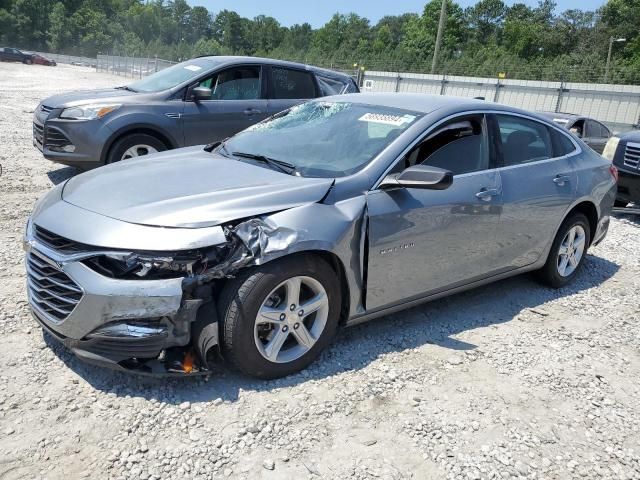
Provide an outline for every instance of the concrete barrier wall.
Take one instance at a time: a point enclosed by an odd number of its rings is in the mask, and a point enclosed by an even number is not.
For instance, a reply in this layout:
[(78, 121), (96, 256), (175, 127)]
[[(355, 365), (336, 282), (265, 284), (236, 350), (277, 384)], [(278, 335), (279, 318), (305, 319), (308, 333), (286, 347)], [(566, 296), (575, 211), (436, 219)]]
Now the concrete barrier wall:
[(468, 97), (483, 97), (488, 101), (492, 101), (532, 111), (560, 112), (580, 114), (594, 118), (607, 124), (616, 131), (627, 130), (640, 123), (640, 86), (628, 85), (596, 84), (538, 81), (456, 76), (374, 71), (366, 71), (363, 80), (362, 91), (381, 92), (407, 92)]

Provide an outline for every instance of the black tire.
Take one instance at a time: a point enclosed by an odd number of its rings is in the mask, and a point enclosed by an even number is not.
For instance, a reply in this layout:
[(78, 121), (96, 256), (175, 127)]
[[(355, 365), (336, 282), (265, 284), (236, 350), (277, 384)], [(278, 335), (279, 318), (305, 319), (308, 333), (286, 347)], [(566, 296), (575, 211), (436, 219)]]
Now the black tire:
[[(586, 216), (580, 213), (576, 213), (567, 218), (561, 226), (554, 240), (544, 267), (536, 272), (538, 280), (544, 284), (553, 288), (560, 288), (572, 282), (578, 274), (584, 263), (591, 240), (591, 235), (589, 222)], [(569, 230), (578, 225), (581, 226), (585, 233), (585, 244), (583, 253), (574, 271), (570, 274), (566, 276), (562, 276), (558, 270), (558, 259), (560, 247)]]
[(127, 150), (137, 145), (147, 145), (154, 148), (159, 152), (167, 150), (167, 146), (159, 139), (153, 135), (141, 133), (134, 133), (123, 137), (116, 141), (112, 146), (107, 156), (106, 163), (108, 164), (120, 161)]
[(614, 207), (619, 208), (623, 208), (627, 206), (629, 202), (621, 200), (616, 199), (614, 203)]
[[(270, 262), (263, 266), (249, 269), (227, 282), (218, 300), (219, 319), (222, 323), (221, 332), (221, 345), (224, 358), (229, 360), (234, 367), (244, 373), (262, 379), (271, 379), (283, 377), (302, 370), (312, 363), (333, 338), (337, 329), (341, 307), (341, 291), (336, 278), (336, 273), (324, 260), (308, 255), (297, 255)], [(321, 284), (327, 295), (329, 303), (328, 317), (324, 329), (313, 346), (299, 358), (286, 363), (278, 363), (270, 361), (261, 354), (256, 345), (254, 334), (255, 322), (258, 311), (268, 295), (284, 281), (297, 276), (304, 276), (313, 278)]]
[(34, 62), (30, 59), (25, 59), (23, 63), (27, 65), (30, 65)]

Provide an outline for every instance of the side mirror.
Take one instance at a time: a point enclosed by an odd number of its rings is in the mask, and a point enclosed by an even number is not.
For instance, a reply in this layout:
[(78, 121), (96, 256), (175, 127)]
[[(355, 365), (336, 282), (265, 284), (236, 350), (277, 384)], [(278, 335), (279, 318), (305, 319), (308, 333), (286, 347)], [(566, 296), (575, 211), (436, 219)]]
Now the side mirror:
[(426, 189), (435, 190), (443, 190), (449, 188), (453, 182), (453, 175), (450, 171), (427, 165), (416, 165), (405, 169), (402, 173), (389, 175), (381, 182), (379, 188), (384, 189), (389, 189), (401, 187), (406, 188)]
[(210, 88), (204, 87), (197, 87), (192, 89), (192, 97), (194, 101), (199, 102), (197, 101), (210, 100), (212, 97), (212, 91)]

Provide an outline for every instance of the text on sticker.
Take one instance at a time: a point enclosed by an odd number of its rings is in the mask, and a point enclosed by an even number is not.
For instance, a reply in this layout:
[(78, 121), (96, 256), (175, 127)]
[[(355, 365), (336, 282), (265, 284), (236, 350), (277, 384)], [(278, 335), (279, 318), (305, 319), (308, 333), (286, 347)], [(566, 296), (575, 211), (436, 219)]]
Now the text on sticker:
[(403, 124), (412, 122), (415, 118), (415, 116), (409, 115), (405, 115), (401, 116), (385, 114), (371, 113), (367, 113), (358, 119), (361, 121), (397, 126), (402, 126)]

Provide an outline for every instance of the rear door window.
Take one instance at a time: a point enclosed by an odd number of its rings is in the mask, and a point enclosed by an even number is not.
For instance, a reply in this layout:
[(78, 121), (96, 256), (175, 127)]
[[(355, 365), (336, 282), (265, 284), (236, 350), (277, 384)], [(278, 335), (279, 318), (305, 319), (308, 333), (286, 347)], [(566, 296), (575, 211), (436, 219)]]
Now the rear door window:
[(310, 72), (279, 67), (271, 67), (271, 79), (273, 98), (278, 99), (308, 99), (316, 97), (316, 88), (313, 76)]
[(507, 166), (518, 165), (553, 158), (554, 155), (550, 132), (546, 125), (526, 118), (500, 114), (496, 116), (498, 124), (500, 140), (501, 140), (504, 165)]
[(598, 122), (589, 120), (585, 123), (587, 124), (586, 128), (587, 128), (586, 136), (593, 138), (609, 138), (610, 135), (608, 129)]

